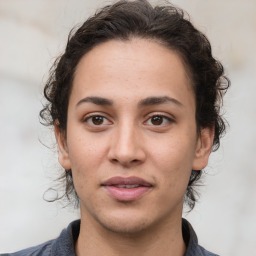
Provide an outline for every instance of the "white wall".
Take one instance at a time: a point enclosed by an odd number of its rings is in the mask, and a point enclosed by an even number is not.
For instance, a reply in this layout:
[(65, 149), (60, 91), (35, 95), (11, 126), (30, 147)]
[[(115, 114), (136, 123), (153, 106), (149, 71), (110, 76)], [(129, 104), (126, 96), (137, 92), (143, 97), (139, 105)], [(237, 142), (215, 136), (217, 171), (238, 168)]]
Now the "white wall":
[[(58, 167), (56, 154), (42, 145), (40, 139), (49, 146), (54, 142), (50, 132), (39, 124), (38, 115), (41, 105), (43, 83), (46, 79), (48, 70), (53, 60), (63, 49), (69, 31), (77, 22), (81, 22), (98, 7), (102, 6), (107, 1), (59, 0), (0, 0), (0, 147), (0, 252), (15, 251), (54, 238), (71, 220), (79, 217), (79, 213), (71, 208), (64, 208), (59, 204), (46, 203), (42, 198), (45, 190), (52, 185), (52, 179), (56, 177)], [(176, 0), (175, 3), (189, 12), (192, 20), (209, 38), (212, 43), (214, 55), (222, 61), (232, 82), (232, 87), (226, 96), (225, 115), (231, 125), (218, 153), (213, 153), (201, 191), (200, 202), (191, 214), (185, 215), (192, 223), (198, 234), (200, 243), (208, 249), (223, 255), (238, 256), (255, 255), (256, 247), (256, 141), (256, 39), (256, 0)]]

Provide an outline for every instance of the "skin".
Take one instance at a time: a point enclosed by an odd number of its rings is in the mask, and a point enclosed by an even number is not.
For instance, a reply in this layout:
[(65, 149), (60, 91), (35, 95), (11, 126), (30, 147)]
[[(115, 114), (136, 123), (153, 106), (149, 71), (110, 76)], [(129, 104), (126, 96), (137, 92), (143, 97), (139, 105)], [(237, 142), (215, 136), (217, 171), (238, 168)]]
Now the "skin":
[[(186, 69), (179, 55), (173, 51), (156, 42), (143, 39), (134, 38), (128, 41), (122, 41), (112, 40), (95, 47), (80, 60), (76, 70), (68, 108), (67, 132), (60, 131), (56, 124), (55, 131), (59, 149), (59, 163), (66, 169), (72, 169), (74, 184), (80, 200), (81, 210), (81, 228), (76, 247), (76, 255), (101, 255), (103, 250), (105, 255), (184, 255), (185, 247), (182, 237), (181, 222), (183, 199), (192, 169), (201, 170), (206, 166), (212, 145), (213, 137), (213, 128), (203, 129), (198, 136), (195, 118), (195, 98)], [(111, 197), (101, 185), (104, 181), (115, 176), (127, 177), (134, 176), (139, 177), (151, 183), (152, 187), (139, 199), (127, 202), (118, 201)], [(163, 100), (155, 104), (150, 100), (144, 100), (153, 97), (158, 97)], [(105, 98), (100, 102), (91, 97)]]

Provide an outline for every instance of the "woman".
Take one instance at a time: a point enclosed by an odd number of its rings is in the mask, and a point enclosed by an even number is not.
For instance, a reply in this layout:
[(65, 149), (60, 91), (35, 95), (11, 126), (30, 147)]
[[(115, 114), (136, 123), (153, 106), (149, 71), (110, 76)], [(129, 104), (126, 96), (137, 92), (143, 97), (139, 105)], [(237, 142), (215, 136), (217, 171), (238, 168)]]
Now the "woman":
[(80, 204), (81, 220), (73, 222), (55, 239), (38, 246), (18, 252), (12, 255), (162, 255), (214, 255), (198, 245), (197, 238), (192, 226), (182, 217), (183, 204), (187, 203), (192, 210), (196, 201), (193, 187), (202, 174), (202, 169), (206, 167), (210, 153), (218, 148), (220, 136), (225, 131), (225, 125), (220, 115), (220, 109), (223, 94), (229, 86), (229, 80), (225, 78), (222, 65), (212, 57), (210, 44), (205, 36), (195, 28), (180, 10), (170, 5), (153, 7), (146, 1), (119, 1), (102, 9), (86, 21), (77, 31), (70, 34), (65, 52), (55, 63), (44, 91), (48, 102), (40, 114), (45, 123), (54, 126), (59, 152), (59, 162), (65, 171), (66, 187), (66, 196), (74, 195)]

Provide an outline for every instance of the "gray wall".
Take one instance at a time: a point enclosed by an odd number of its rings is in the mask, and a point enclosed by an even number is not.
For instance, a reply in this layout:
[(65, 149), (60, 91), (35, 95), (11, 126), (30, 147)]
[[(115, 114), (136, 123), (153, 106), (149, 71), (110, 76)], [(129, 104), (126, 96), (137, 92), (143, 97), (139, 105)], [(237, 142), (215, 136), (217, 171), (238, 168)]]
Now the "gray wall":
[[(107, 1), (57, 0), (0, 0), (0, 144), (0, 251), (13, 251), (37, 244), (55, 237), (70, 221), (79, 217), (79, 212), (70, 208), (64, 208), (58, 203), (46, 203), (43, 199), (43, 194), (57, 176), (58, 165), (56, 152), (43, 146), (40, 141), (50, 146), (53, 145), (54, 140), (50, 131), (39, 124), (38, 113), (41, 107), (42, 89), (52, 62), (62, 51), (69, 31), (75, 24), (82, 21), (98, 7), (102, 6)], [(204, 181), (205, 186), (201, 187), (201, 200), (192, 213), (183, 215), (192, 222), (198, 234), (200, 243), (208, 249), (223, 255), (242, 256), (255, 254), (256, 248), (256, 144), (256, 84), (256, 0), (176, 0), (175, 3), (189, 12), (192, 20), (200, 30), (206, 33), (212, 43), (214, 55), (222, 61), (232, 82), (232, 87), (226, 96), (225, 115), (231, 125), (218, 152), (212, 154)]]

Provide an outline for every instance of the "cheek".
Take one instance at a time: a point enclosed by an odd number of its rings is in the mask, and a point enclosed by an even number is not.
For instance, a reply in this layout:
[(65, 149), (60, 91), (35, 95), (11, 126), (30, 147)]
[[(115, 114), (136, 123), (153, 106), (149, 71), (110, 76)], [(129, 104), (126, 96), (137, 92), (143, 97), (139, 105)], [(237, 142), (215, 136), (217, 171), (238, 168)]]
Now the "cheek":
[(74, 137), (68, 141), (68, 145), (69, 155), (71, 166), (74, 182), (76, 189), (78, 190), (82, 188), (87, 187), (91, 184), (93, 184), (91, 181), (95, 179), (97, 175), (100, 163), (104, 155), (103, 151), (104, 151), (103, 147), (96, 141), (91, 138), (87, 136), (78, 136)]
[(195, 139), (190, 136), (187, 136), (183, 134), (182, 136), (175, 134), (174, 136), (170, 135), (168, 136), (167, 134), (166, 138), (162, 139), (160, 143), (157, 141), (148, 146), (152, 149), (148, 151), (151, 152), (151, 158), (155, 159), (156, 162), (164, 164), (173, 166), (178, 168), (179, 167), (192, 164), (195, 152)]
[(68, 145), (69, 154), (72, 167), (80, 169), (88, 165), (88, 167), (93, 164), (96, 164), (101, 157), (102, 159), (102, 155), (104, 150), (104, 143), (101, 139), (89, 134), (81, 128), (80, 129), (70, 130), (70, 134), (72, 134), (72, 136), (68, 136), (69, 140), (67, 141)]
[(188, 181), (191, 173), (195, 151), (195, 141), (192, 137), (188, 137), (183, 134), (183, 136), (168, 136), (165, 140), (150, 146), (152, 147), (151, 152), (154, 152), (154, 154), (151, 153), (150, 157), (157, 170), (161, 173), (161, 177), (163, 183), (169, 183), (165, 185), (177, 187), (177, 184), (184, 184), (181, 186), (187, 186)]

